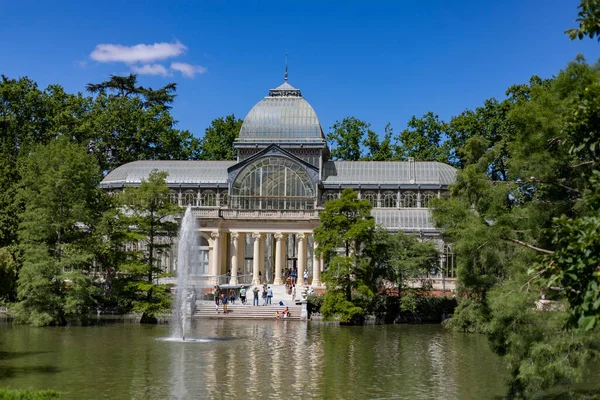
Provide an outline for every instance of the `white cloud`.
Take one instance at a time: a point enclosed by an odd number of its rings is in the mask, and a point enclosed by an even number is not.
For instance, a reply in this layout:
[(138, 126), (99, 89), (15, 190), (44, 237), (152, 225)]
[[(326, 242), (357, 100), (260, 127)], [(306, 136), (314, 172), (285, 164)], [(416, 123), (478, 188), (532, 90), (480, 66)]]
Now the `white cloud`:
[(98, 44), (89, 56), (94, 60), (100, 62), (122, 62), (130, 64), (137, 62), (142, 62), (142, 63), (165, 59), (178, 56), (184, 53), (188, 48), (178, 41), (174, 43), (139, 44), (132, 46), (126, 46), (115, 44)]
[(143, 75), (156, 75), (167, 76), (170, 74), (164, 65), (158, 64), (145, 64), (140, 66), (135, 65), (131, 66), (132, 71), (138, 74)]
[(179, 71), (182, 75), (186, 77), (193, 78), (197, 74), (202, 74), (206, 72), (208, 68), (198, 65), (194, 65), (186, 63), (177, 62), (173, 62), (170, 67), (172, 70)]

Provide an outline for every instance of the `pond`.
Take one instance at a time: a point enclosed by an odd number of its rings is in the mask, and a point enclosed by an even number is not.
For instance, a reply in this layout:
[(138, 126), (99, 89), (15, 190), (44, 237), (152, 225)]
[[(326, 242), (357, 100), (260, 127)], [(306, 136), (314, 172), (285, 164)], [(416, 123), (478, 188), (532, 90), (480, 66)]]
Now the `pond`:
[(65, 393), (65, 399), (177, 399), (230, 398), (401, 399), (478, 399), (501, 398), (505, 392), (504, 379), (506, 374), (502, 361), (489, 350), (485, 336), (449, 333), (437, 325), (394, 325), (350, 327), (291, 321), (194, 320), (188, 337), (210, 339), (205, 341), (185, 343), (159, 340), (168, 336), (169, 327), (165, 325), (149, 326), (119, 322), (89, 327), (37, 328), (7, 324), (0, 325), (0, 387), (54, 389)]

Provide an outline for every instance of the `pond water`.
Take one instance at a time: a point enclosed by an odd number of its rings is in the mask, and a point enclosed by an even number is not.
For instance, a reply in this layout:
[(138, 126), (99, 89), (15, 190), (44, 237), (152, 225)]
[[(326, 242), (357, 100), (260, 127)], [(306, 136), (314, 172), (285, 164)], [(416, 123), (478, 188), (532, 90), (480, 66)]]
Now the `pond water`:
[(480, 399), (501, 398), (505, 392), (504, 380), (505, 370), (501, 360), (490, 351), (485, 336), (449, 333), (437, 325), (397, 325), (348, 327), (280, 320), (268, 321), (194, 320), (188, 337), (210, 339), (187, 343), (159, 340), (168, 336), (169, 327), (165, 325), (149, 326), (119, 322), (91, 327), (38, 328), (6, 324), (0, 325), (0, 387), (54, 389), (64, 392), (67, 399), (229, 399), (254, 398), (377, 399)]

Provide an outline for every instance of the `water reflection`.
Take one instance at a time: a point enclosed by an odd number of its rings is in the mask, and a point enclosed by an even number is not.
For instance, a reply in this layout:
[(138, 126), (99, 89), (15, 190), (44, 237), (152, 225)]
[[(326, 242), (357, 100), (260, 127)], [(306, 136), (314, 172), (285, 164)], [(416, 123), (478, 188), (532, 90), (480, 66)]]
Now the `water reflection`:
[[(0, 354), (27, 352), (27, 356), (3, 358), (0, 362), (0, 368), (14, 368), (19, 374), (0, 375), (0, 386), (50, 388), (68, 392), (66, 398), (164, 399), (213, 398), (341, 398), (345, 399), (366, 398), (430, 399), (435, 397), (470, 399), (491, 398), (504, 395), (504, 366), (488, 349), (485, 337), (444, 333), (438, 326), (395, 326), (341, 327), (280, 320), (267, 321), (197, 320), (190, 325), (189, 337), (213, 340), (185, 343), (156, 340), (168, 336), (168, 326), (115, 325), (102, 327), (39, 329), (15, 326), (3, 326), (0, 330)], [(35, 367), (52, 367), (46, 371)]]

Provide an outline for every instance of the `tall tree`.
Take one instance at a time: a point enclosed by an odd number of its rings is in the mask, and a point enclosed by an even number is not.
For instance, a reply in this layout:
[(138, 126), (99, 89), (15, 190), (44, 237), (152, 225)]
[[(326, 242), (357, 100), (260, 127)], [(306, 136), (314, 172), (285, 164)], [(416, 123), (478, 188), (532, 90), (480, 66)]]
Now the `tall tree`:
[(120, 194), (123, 206), (126, 212), (120, 216), (129, 226), (133, 227), (134, 234), (131, 238), (143, 244), (144, 249), (137, 260), (135, 258), (123, 266), (122, 271), (129, 276), (126, 289), (130, 292), (133, 299), (134, 311), (142, 313), (142, 323), (156, 323), (157, 314), (167, 311), (170, 306), (170, 299), (169, 286), (157, 283), (156, 279), (165, 272), (157, 261), (157, 256), (159, 252), (171, 246), (172, 238), (177, 235), (177, 223), (173, 220), (173, 216), (181, 212), (180, 207), (170, 202), (170, 191), (166, 183), (167, 173), (155, 170), (150, 173), (147, 179), (143, 179), (139, 187), (133, 188), (127, 188)]
[(205, 134), (200, 143), (200, 159), (205, 160), (235, 160), (237, 154), (233, 148), (233, 144), (238, 137), (244, 120), (236, 118), (234, 114), (218, 118), (212, 121), (210, 126), (206, 128)]
[(411, 157), (418, 161), (437, 161), (447, 163), (450, 157), (450, 148), (445, 136), (447, 129), (447, 124), (439, 119), (433, 112), (429, 112), (420, 118), (412, 117), (408, 124), (408, 128), (399, 133), (397, 137), (398, 144), (395, 151), (399, 160), (407, 160)]
[(392, 140), (393, 130), (389, 122), (385, 128), (384, 138), (380, 142), (379, 135), (374, 131), (369, 129), (367, 132), (367, 136), (363, 142), (364, 146), (367, 148), (368, 152), (363, 158), (364, 160), (373, 161), (393, 161), (394, 156)]
[[(324, 276), (324, 280), (328, 288), (322, 311), (327, 318), (337, 314), (348, 321), (353, 319), (355, 315), (362, 313), (362, 310), (351, 303), (353, 290), (372, 295), (371, 290), (364, 282), (363, 275), (369, 262), (364, 251), (369, 248), (374, 237), (375, 223), (371, 215), (371, 202), (358, 199), (357, 193), (350, 189), (345, 189), (342, 193), (340, 198), (326, 203), (324, 211), (320, 215), (321, 225), (315, 229), (315, 240), (319, 243), (317, 251), (322, 255), (328, 263), (328, 269)], [(341, 254), (337, 252), (338, 247), (344, 249)]]
[[(599, 356), (593, 346), (595, 333), (585, 333), (584, 328), (592, 329), (595, 325), (600, 295), (594, 242), (597, 211), (595, 176), (598, 172), (598, 97), (599, 67), (588, 65), (580, 56), (550, 82), (533, 77), (529, 84), (509, 88), (507, 101), (492, 104), (491, 112), (475, 125), (487, 129), (494, 126), (507, 129), (489, 129), (489, 134), (472, 136), (465, 141), (465, 167), (459, 172), (449, 200), (435, 202), (433, 216), (448, 241), (454, 242), (458, 263), (458, 280), (467, 300), (460, 303), (449, 326), (466, 330), (476, 327), (488, 333), (495, 351), (506, 359), (510, 367), (510, 397), (525, 397), (565, 381), (578, 381), (590, 358)], [(532, 311), (542, 290), (552, 299), (570, 304), (570, 315), (556, 311), (541, 313)], [(574, 334), (563, 329), (567, 321), (579, 328)], [(576, 347), (581, 358), (571, 356)], [(495, 104), (508, 109), (499, 113)]]
[(346, 117), (341, 122), (337, 120), (330, 129), (331, 130), (327, 135), (327, 139), (331, 148), (331, 154), (333, 158), (337, 160), (354, 161), (360, 160), (362, 156), (362, 152), (361, 145), (365, 137), (370, 130), (370, 124), (353, 117)]
[(23, 265), (19, 273), (17, 315), (18, 320), (35, 325), (65, 324), (68, 318), (85, 319), (94, 303), (95, 288), (92, 284), (89, 273), (93, 259), (93, 253), (90, 248), (90, 233), (97, 219), (100, 175), (96, 161), (82, 146), (70, 143), (66, 137), (61, 137), (45, 146), (40, 145), (21, 162), (22, 185), (18, 195), (26, 205), (21, 217), (19, 233), (20, 244), (23, 255)]

